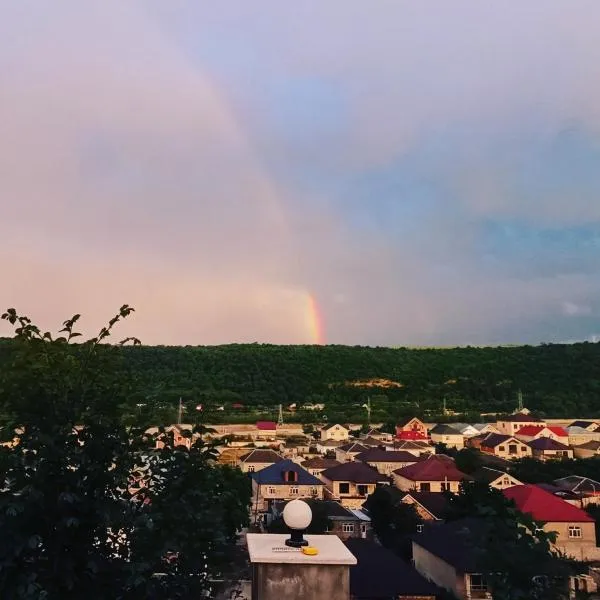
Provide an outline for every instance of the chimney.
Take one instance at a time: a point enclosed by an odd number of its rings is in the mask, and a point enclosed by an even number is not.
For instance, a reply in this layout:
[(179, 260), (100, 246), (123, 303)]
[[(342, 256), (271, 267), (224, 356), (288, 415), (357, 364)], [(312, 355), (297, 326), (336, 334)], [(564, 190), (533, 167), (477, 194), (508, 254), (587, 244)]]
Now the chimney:
[(252, 600), (350, 600), (350, 578), (349, 567), (357, 563), (356, 559), (336, 535), (303, 535), (303, 531), (310, 523), (312, 516), (310, 509), (307, 504), (300, 500), (295, 500), (288, 503), (284, 510), (284, 520), (292, 531), (292, 535), (282, 534), (247, 534), (247, 541), (252, 571)]

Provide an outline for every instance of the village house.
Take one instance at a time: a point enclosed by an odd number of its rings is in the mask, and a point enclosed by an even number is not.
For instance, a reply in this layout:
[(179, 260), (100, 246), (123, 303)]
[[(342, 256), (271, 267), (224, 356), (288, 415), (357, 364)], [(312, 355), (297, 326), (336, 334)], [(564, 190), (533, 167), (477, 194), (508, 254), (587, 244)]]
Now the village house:
[(291, 460), (287, 459), (271, 465), (257, 472), (249, 473), (252, 483), (252, 511), (256, 515), (269, 511), (274, 501), (278, 500), (307, 499), (305, 498), (323, 499), (325, 485), (322, 481)]
[(380, 474), (377, 470), (361, 462), (352, 461), (323, 471), (320, 475), (321, 480), (325, 483), (330, 496), (348, 508), (361, 508), (369, 494), (373, 493), (378, 484), (389, 484), (388, 479)]
[(568, 491), (576, 495), (579, 501), (579, 506), (585, 506), (589, 504), (600, 504), (600, 482), (589, 478), (576, 475), (573, 475), (562, 478), (556, 479), (553, 483), (562, 490)]
[(544, 437), (552, 439), (565, 445), (569, 443), (567, 431), (564, 428), (556, 426), (534, 426), (528, 425), (518, 430), (515, 435), (516, 438), (522, 441), (529, 442)]
[(596, 545), (595, 522), (585, 511), (535, 485), (527, 484), (513, 487), (503, 490), (503, 494), (508, 498), (514, 501), (517, 507), (521, 512), (530, 514), (535, 520), (543, 523), (543, 530), (549, 532), (556, 532), (557, 536), (555, 547), (568, 556), (581, 561), (596, 560), (600, 559), (600, 552)]
[(247, 448), (239, 448), (223, 447), (220, 452), (217, 461), (220, 464), (236, 467), (239, 466), (242, 457), (247, 455), (251, 449)]
[(600, 422), (591, 420), (576, 420), (571, 423), (568, 427), (577, 427), (585, 429), (589, 431), (593, 432), (600, 429)]
[(448, 457), (434, 455), (421, 462), (395, 470), (392, 474), (395, 486), (399, 489), (405, 491), (441, 492), (445, 491), (458, 492), (461, 481), (470, 480), (468, 476), (457, 469), (453, 460)]
[(242, 472), (256, 472), (271, 465), (284, 460), (278, 453), (272, 450), (259, 449), (255, 449), (244, 455), (240, 458), (239, 465)]
[(329, 453), (334, 454), (337, 448), (341, 446), (345, 445), (344, 442), (332, 440), (320, 440), (316, 441), (316, 449), (319, 454), (325, 455)]
[(324, 427), (320, 430), (320, 439), (324, 441), (328, 440), (341, 441), (346, 441), (349, 439), (350, 433), (349, 429), (339, 424), (332, 424)]
[(405, 493), (401, 500), (405, 504), (413, 505), (419, 516), (425, 521), (435, 521), (444, 520), (448, 504), (447, 496), (436, 492), (429, 492), (411, 491)]
[(396, 451), (406, 451), (417, 456), (425, 454), (435, 454), (435, 448), (426, 441), (397, 440), (393, 444), (392, 449)]
[(472, 424), (464, 423), (452, 423), (451, 426), (465, 437), (470, 437), (478, 435), (482, 432)]
[(359, 453), (354, 460), (365, 463), (374, 468), (383, 475), (390, 476), (393, 471), (399, 468), (410, 465), (425, 459), (424, 457), (418, 457), (406, 451), (389, 451), (376, 448)]
[(515, 414), (499, 419), (496, 423), (496, 427), (501, 434), (508, 435), (515, 435), (517, 431), (526, 426), (538, 426), (545, 425), (545, 423), (539, 419), (530, 415), (520, 414)]
[(574, 447), (575, 446), (579, 446), (588, 442), (593, 441), (600, 441), (600, 431), (591, 431), (585, 428), (580, 427), (576, 426), (568, 426), (567, 429), (569, 440), (569, 445)]
[(533, 457), (539, 460), (554, 460), (568, 458), (573, 458), (573, 450), (566, 445), (548, 437), (541, 437), (527, 443), (532, 450)]
[(465, 436), (451, 425), (445, 424), (438, 424), (430, 430), (429, 434), (432, 443), (436, 444), (440, 443), (445, 445), (450, 448), (462, 449), (464, 445)]
[(476, 423), (472, 425), (477, 431), (477, 435), (492, 433), (500, 433), (495, 424), (491, 423)]
[(515, 459), (532, 456), (532, 449), (525, 443), (510, 435), (498, 434), (489, 434), (481, 440), (479, 448), (481, 452), (486, 453), (505, 459)]
[[(283, 455), (287, 458), (303, 457), (310, 453), (311, 449), (311, 445), (314, 441), (305, 436), (292, 436), (287, 438), (282, 448)], [(315, 452), (316, 448), (314, 448)]]
[(189, 450), (193, 442), (195, 441), (192, 432), (193, 426), (188, 424), (177, 424), (166, 427), (163, 433), (157, 435), (155, 444), (157, 449), (160, 449), (164, 447), (167, 440), (165, 438), (170, 438), (172, 442), (173, 447), (182, 446)]
[(334, 459), (324, 458), (318, 457), (320, 458), (314, 458), (308, 459), (300, 463), (302, 467), (315, 476), (319, 476), (324, 470), (337, 466), (341, 464), (340, 462)]
[(369, 448), (357, 442), (353, 442), (337, 447), (335, 450), (335, 455), (336, 459), (341, 463), (353, 461), (357, 455), (368, 450)]
[(412, 537), (412, 549), (413, 563), (417, 571), (428, 580), (448, 591), (460, 600), (483, 600), (492, 598), (484, 578), (477, 568), (476, 541), (484, 536), (487, 527), (484, 521), (471, 518), (466, 518), (443, 524), (425, 525), (423, 531)]
[(427, 440), (428, 435), (426, 425), (419, 419), (415, 417), (411, 418), (408, 418), (401, 421), (396, 425), (396, 438), (402, 440)]
[(521, 482), (506, 472), (486, 466), (482, 466), (474, 472), (469, 475), (476, 481), (487, 483), (491, 487), (500, 490), (519, 485), (521, 485)]
[(393, 436), (391, 433), (383, 432), (377, 428), (372, 428), (363, 436), (367, 438), (372, 438), (384, 442), (393, 442)]
[(414, 569), (411, 565), (400, 558), (393, 552), (374, 542), (362, 539), (349, 539), (344, 543), (357, 560), (357, 564), (350, 567), (350, 600), (434, 600), (438, 597), (436, 588)]
[(365, 437), (360, 436), (359, 443), (370, 448), (393, 449), (393, 442), (387, 442), (380, 439), (369, 436)]
[(593, 440), (577, 446), (573, 446), (574, 458), (582, 458), (584, 459), (589, 458), (600, 457), (600, 441)]

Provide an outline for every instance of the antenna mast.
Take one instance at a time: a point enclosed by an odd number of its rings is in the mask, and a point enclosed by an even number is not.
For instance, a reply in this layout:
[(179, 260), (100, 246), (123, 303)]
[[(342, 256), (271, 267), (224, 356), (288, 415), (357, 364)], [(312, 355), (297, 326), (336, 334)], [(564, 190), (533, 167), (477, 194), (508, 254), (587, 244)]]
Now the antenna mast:
[(283, 419), (283, 415), (282, 404), (280, 404), (279, 407), (278, 413), (278, 417), (277, 426), (279, 427), (283, 426), (284, 422)]

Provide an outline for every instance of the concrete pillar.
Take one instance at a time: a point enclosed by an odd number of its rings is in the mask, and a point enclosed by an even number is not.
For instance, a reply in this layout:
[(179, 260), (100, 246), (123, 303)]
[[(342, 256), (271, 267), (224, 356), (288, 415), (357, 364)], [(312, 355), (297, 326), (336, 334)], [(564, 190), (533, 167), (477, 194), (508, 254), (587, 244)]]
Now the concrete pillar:
[(304, 554), (301, 549), (285, 546), (285, 540), (290, 536), (285, 534), (247, 534), (247, 542), (253, 571), (252, 592), (252, 600), (350, 600), (349, 581), (349, 567), (356, 564), (356, 559), (336, 535), (304, 535), (311, 547), (317, 548), (319, 554), (312, 556)]

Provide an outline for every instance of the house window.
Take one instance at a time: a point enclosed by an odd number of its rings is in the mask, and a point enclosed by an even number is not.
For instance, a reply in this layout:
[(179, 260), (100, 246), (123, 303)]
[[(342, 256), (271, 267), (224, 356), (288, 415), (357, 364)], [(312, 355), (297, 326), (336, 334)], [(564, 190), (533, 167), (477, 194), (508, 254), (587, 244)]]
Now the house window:
[(349, 494), (350, 490), (350, 484), (346, 482), (342, 483), (339, 483), (338, 489), (340, 494)]
[(343, 532), (346, 533), (354, 533), (355, 527), (353, 523), (343, 523), (342, 528)]
[(505, 452), (505, 447), (503, 446), (499, 446), (499, 448), (498, 448), (500, 452)]
[(417, 524), (416, 527), (416, 532), (418, 533), (422, 533), (424, 529), (424, 525), (422, 524)]
[(311, 496), (317, 496), (318, 494), (318, 488), (316, 487), (311, 487), (310, 492)]
[(248, 472), (255, 472), (255, 466), (253, 465), (249, 465), (248, 468)]
[(367, 530), (367, 526), (366, 524), (362, 524), (360, 525), (361, 533), (366, 534)]
[(431, 485), (428, 481), (427, 483), (421, 483), (419, 488), (421, 492), (427, 492), (431, 491)]
[(270, 495), (275, 495), (276, 491), (276, 488), (274, 487), (268, 487), (267, 489), (267, 493)]
[(487, 586), (484, 579), (482, 575), (478, 574), (470, 574), (470, 591), (472, 592), (476, 591), (479, 592), (483, 592), (487, 591)]
[(568, 529), (569, 538), (581, 538), (582, 536), (582, 532), (581, 527), (577, 526), (569, 526)]
[(522, 452), (526, 452), (527, 451), (527, 447), (523, 446), (521, 446), (521, 450)]
[(368, 493), (368, 486), (366, 485), (357, 485), (357, 491), (359, 496), (366, 496)]
[(441, 491), (450, 491), (450, 482), (442, 482), (441, 485)]
[(509, 444), (508, 449), (509, 454), (517, 454), (517, 445), (515, 444)]
[(503, 478), (502, 483), (503, 485), (508, 486), (510, 485), (510, 481), (508, 477), (504, 477), (506, 478)]
[(293, 486), (291, 487), (290, 488), (290, 495), (298, 495), (299, 493), (299, 489), (297, 486)]
[(284, 481), (289, 482), (297, 482), (298, 480), (298, 473), (294, 471), (285, 471), (283, 475), (284, 475)]

